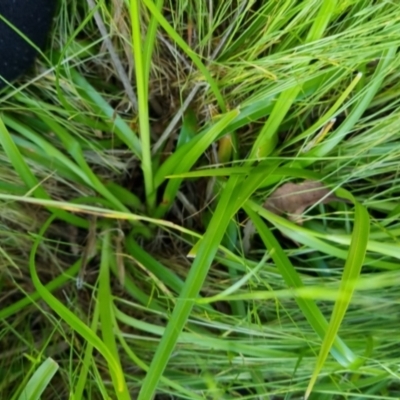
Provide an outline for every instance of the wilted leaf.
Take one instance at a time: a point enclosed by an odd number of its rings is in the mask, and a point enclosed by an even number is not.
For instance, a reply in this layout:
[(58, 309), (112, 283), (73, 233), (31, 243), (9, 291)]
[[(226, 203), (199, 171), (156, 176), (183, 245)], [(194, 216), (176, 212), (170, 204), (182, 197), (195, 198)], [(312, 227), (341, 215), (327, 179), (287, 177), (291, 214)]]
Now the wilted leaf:
[(325, 204), (334, 201), (346, 202), (346, 200), (335, 196), (330, 189), (323, 185), (321, 182), (309, 180), (305, 180), (304, 182), (298, 184), (292, 183), (286, 183), (273, 192), (271, 196), (268, 197), (264, 204), (265, 208), (277, 215), (287, 214), (291, 220), (301, 223), (301, 216), (305, 210), (309, 207), (319, 203)]

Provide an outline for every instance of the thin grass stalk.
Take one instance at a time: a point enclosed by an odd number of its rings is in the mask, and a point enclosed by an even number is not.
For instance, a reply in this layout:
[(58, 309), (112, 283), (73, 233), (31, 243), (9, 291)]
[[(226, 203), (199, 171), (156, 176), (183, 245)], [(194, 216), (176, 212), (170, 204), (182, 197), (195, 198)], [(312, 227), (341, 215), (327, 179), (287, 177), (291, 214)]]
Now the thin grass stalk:
[(146, 198), (147, 205), (151, 214), (155, 206), (156, 198), (156, 194), (154, 189), (152, 160), (151, 151), (151, 142), (148, 99), (148, 79), (145, 75), (145, 64), (144, 53), (142, 47), (140, 4), (139, 0), (131, 0), (129, 4), (132, 30), (132, 38), (135, 63), (135, 70), (137, 91), (139, 115), (139, 125), (142, 148), (142, 154), (141, 167), (143, 172)]

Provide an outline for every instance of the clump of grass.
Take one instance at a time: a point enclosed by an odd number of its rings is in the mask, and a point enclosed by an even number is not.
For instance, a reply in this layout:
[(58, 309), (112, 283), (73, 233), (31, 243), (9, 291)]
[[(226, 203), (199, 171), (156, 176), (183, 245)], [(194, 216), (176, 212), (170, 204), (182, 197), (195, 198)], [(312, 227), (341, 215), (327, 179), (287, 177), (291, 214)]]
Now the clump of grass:
[[(62, 2), (46, 60), (39, 60), (36, 72), (2, 94), (0, 130), (1, 264), (2, 305), (0, 312), (2, 356), (0, 398), (156, 399), (289, 399), (395, 398), (399, 396), (397, 335), (398, 233), (398, 85), (400, 13), (394, 3), (365, 1), (237, 2), (169, 2), (146, 0), (121, 4)], [(282, 183), (307, 179), (321, 180), (350, 204), (316, 205), (307, 211), (301, 226), (262, 208), (263, 199)], [(243, 226), (250, 219), (257, 231), (248, 252), (243, 246)]]

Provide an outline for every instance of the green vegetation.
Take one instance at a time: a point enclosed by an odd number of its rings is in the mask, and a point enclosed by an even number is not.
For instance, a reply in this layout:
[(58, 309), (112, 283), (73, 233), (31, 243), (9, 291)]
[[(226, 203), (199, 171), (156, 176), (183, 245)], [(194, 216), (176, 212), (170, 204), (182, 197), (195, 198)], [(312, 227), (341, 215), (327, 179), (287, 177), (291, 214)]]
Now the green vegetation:
[[(1, 323), (0, 399), (140, 399), (292, 399), (400, 399), (398, 332), (399, 328), (400, 188), (400, 76), (400, 9), (395, 1), (372, 0), (170, 1), (156, 0), (100, 2), (62, 0), (48, 52), (40, 57), (34, 71), (0, 95)], [(305, 211), (302, 225), (286, 215), (279, 216), (262, 207), (264, 200), (285, 182), (300, 182), (306, 179), (318, 180), (348, 202), (318, 203)], [(250, 220), (257, 232), (246, 249), (245, 223)]]

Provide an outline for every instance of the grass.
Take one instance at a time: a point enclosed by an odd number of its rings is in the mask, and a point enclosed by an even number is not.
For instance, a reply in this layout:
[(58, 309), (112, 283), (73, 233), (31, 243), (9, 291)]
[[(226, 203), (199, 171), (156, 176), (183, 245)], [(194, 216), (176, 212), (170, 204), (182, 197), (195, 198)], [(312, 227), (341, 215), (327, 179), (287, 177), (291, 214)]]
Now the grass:
[[(312, 0), (204, 2), (189, 1), (61, 2), (47, 52), (38, 59), (34, 70), (0, 94), (0, 193), (1, 327), (0, 398), (9, 399), (285, 399), (391, 399), (400, 397), (398, 334), (399, 237), (400, 86), (399, 81), (400, 10), (393, 1)], [(265, 198), (284, 182), (297, 182), (306, 179), (319, 180), (348, 202), (313, 205), (303, 216), (303, 226), (261, 207)], [(245, 249), (244, 224), (250, 219), (256, 229), (249, 251)]]

